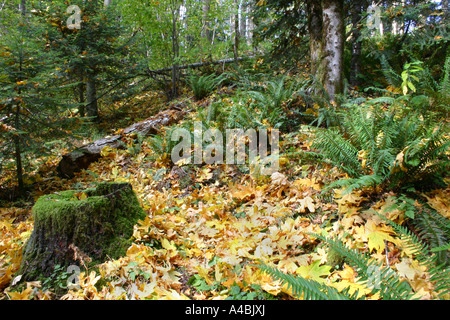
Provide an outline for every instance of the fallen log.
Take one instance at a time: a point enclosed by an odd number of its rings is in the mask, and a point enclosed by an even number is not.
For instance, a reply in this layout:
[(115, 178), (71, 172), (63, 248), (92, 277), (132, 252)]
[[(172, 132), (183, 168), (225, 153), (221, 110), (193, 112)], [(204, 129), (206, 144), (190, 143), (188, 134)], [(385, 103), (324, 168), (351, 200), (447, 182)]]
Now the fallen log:
[[(184, 69), (197, 68), (210, 65), (222, 65), (235, 62), (236, 60), (240, 61), (242, 60), (254, 58), (256, 56), (249, 56), (247, 57), (238, 57), (237, 59), (233, 58), (223, 59), (222, 60), (210, 61), (198, 62), (185, 65), (182, 65), (178, 66), (179, 71), (180, 70)], [(155, 70), (146, 69), (147, 74), (151, 75), (154, 74), (161, 74), (167, 72), (169, 72), (173, 70), (173, 69), (172, 65), (171, 67), (167, 67)]]
[(160, 131), (161, 127), (175, 123), (182, 119), (186, 115), (184, 111), (170, 109), (168, 110), (164, 110), (153, 116), (147, 119), (132, 125), (122, 130), (120, 134), (100, 139), (80, 147), (68, 153), (63, 155), (58, 165), (57, 170), (59, 175), (64, 178), (72, 178), (75, 173), (87, 168), (92, 163), (100, 159), (102, 149), (107, 146), (117, 149), (126, 147), (125, 146), (121, 139), (125, 135), (135, 133), (142, 136), (155, 135)]

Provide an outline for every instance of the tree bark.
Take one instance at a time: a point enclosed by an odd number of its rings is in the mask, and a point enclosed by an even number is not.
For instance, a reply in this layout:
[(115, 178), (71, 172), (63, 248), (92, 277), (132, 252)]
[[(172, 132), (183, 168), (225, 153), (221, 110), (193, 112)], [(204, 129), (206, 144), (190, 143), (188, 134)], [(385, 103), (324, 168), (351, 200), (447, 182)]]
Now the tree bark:
[(361, 72), (361, 67), (360, 62), (361, 58), (362, 44), (360, 39), (361, 35), (359, 24), (360, 24), (362, 16), (363, 6), (362, 0), (356, 0), (352, 2), (351, 15), (352, 13), (352, 51), (351, 62), (350, 79), (349, 83), (353, 86), (359, 86), (359, 81), (358, 76)]
[(236, 65), (237, 63), (238, 65), (238, 59), (239, 43), (240, 39), (239, 22), (239, 0), (234, 0), (234, 3), (236, 12), (234, 18), (234, 33), (233, 52)]
[(21, 1), (19, 5), (19, 9), (21, 13), (21, 14), (24, 18), (26, 14), (26, 0), (21, 0)]
[[(343, 89), (343, 66), (344, 44), (345, 31), (344, 18), (344, 0), (313, 0), (307, 2), (308, 26), (310, 37), (310, 48), (311, 70), (312, 73), (325, 90), (331, 101), (335, 101), (336, 95), (342, 93)], [(316, 94), (320, 93), (319, 88), (314, 87)]]
[(81, 77), (80, 75), (80, 81), (77, 87), (78, 91), (78, 95), (79, 103), (80, 104), (78, 109), (80, 117), (84, 117), (85, 115), (85, 98), (84, 94), (86, 89), (85, 90), (85, 86), (82, 75)]
[(101, 183), (95, 189), (63, 191), (59, 193), (45, 195), (39, 198), (33, 207), (34, 229), (23, 251), (23, 258), (19, 272), (22, 276), (22, 280), (30, 281), (50, 276), (57, 264), (66, 267), (73, 264), (86, 267), (92, 264), (101, 263), (109, 258), (116, 259), (126, 254), (127, 249), (131, 243), (130, 239), (133, 233), (133, 227), (139, 219), (144, 219), (146, 215), (129, 183)]
[(86, 112), (88, 117), (92, 117), (94, 121), (98, 121), (99, 119), (98, 108), (97, 98), (96, 81), (94, 76), (93, 75), (89, 75), (86, 84), (86, 100), (87, 98)]
[[(21, 141), (20, 136), (21, 135), (17, 134), (14, 137), (15, 155), (16, 169), (16, 173), (18, 185), (18, 191), (20, 195), (23, 193), (24, 189), (23, 172), (22, 160), (21, 145)], [(20, 103), (19, 101), (16, 107), (15, 124), (15, 130), (19, 131), (20, 129)]]
[(178, 84), (180, 76), (179, 73), (179, 61), (178, 63), (179, 55), (179, 45), (177, 25), (177, 20), (179, 16), (180, 8), (179, 6), (176, 8), (172, 8), (172, 44), (173, 58), (174, 62), (172, 66), (172, 79), (171, 98), (174, 99), (178, 97)]
[(344, 0), (322, 0), (323, 23), (322, 46), (322, 53), (323, 55), (319, 69), (317, 72), (317, 77), (321, 82), (327, 93), (331, 101), (335, 101), (336, 95), (343, 92), (343, 65), (344, 43), (345, 30), (343, 10), (344, 8)]
[(309, 42), (311, 71), (312, 74), (315, 75), (318, 69), (320, 64), (320, 60), (322, 56), (322, 40), (323, 28), (322, 11), (322, 7), (321, 0), (314, 0), (310, 1), (307, 1), (308, 25), (308, 30), (310, 38)]
[(448, 21), (449, 15), (449, 1), (447, 0), (443, 0), (442, 3), (443, 19), (444, 22), (446, 23)]
[(202, 19), (203, 19), (202, 37), (206, 40), (207, 45), (210, 45), (212, 41), (212, 34), (210, 24), (210, 20), (209, 15), (211, 7), (211, 0), (205, 0), (202, 7), (203, 15)]

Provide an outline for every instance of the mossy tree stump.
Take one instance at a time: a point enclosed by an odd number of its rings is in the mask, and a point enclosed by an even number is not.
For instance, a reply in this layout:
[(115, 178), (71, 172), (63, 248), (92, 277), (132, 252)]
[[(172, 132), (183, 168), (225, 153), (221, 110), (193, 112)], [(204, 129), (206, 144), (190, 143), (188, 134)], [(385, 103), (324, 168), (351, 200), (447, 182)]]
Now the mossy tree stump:
[(33, 207), (34, 223), (34, 229), (24, 249), (22, 263), (19, 273), (27, 281), (50, 276), (56, 264), (66, 266), (73, 264), (80, 265), (80, 252), (92, 259), (92, 263), (101, 263), (109, 257), (114, 259), (124, 255), (131, 242), (133, 227), (139, 219), (144, 219), (145, 215), (130, 184), (126, 183), (101, 183), (94, 189), (65, 191), (40, 197)]

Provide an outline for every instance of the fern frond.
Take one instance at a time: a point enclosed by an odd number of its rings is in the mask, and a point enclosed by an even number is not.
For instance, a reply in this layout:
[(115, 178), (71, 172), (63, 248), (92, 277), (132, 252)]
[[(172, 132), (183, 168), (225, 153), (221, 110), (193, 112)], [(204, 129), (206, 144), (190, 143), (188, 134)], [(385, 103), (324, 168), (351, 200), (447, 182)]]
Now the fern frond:
[(417, 259), (419, 263), (427, 268), (427, 271), (430, 276), (430, 280), (435, 283), (435, 290), (440, 292), (441, 296), (450, 292), (450, 269), (443, 264), (439, 263), (438, 256), (432, 252), (427, 244), (423, 242), (420, 238), (405, 227), (398, 224), (377, 213), (377, 215), (393, 228), (396, 233), (401, 236), (407, 250)]
[(349, 248), (338, 239), (330, 239), (316, 234), (312, 235), (328, 243), (332, 249), (345, 258), (345, 260), (349, 265), (355, 269), (363, 283), (370, 284), (373, 293), (378, 292), (381, 298), (385, 300), (407, 300), (412, 298), (413, 294), (412, 290), (408, 283), (400, 280), (396, 274), (389, 268), (377, 263), (367, 255), (356, 249)]
[(333, 164), (340, 168), (352, 176), (359, 176), (361, 173), (357, 155), (359, 150), (356, 148), (338, 132), (332, 129), (326, 129), (318, 128), (314, 130), (316, 138), (313, 143), (314, 148), (315, 148), (326, 154), (331, 162)]
[(375, 187), (383, 183), (385, 177), (378, 175), (363, 175), (363, 176), (356, 178), (344, 179), (338, 180), (330, 184), (323, 189), (326, 191), (337, 187), (344, 188), (343, 195), (350, 193), (354, 190), (358, 190), (362, 189), (366, 187)]
[[(449, 231), (450, 225), (449, 219), (447, 219), (438, 213), (424, 206), (421, 214), (416, 217), (413, 221), (414, 226), (419, 230), (419, 237), (424, 240), (429, 244), (431, 248), (442, 247), (448, 245), (449, 241), (448, 236), (450, 233)], [(435, 252), (437, 264), (449, 265), (449, 260), (448, 253), (444, 251)]]
[(389, 63), (385, 55), (383, 53), (380, 57), (381, 71), (382, 71), (385, 78), (389, 85), (393, 87), (400, 87), (401, 83), (401, 78), (393, 69)]
[(287, 289), (292, 291), (293, 296), (298, 299), (311, 300), (353, 300), (356, 298), (356, 294), (350, 295), (347, 291), (339, 292), (336, 288), (325, 285), (311, 279), (306, 279), (302, 277), (284, 273), (276, 268), (271, 267), (264, 264), (262, 264), (257, 266), (257, 267), (271, 276), (275, 280), (279, 280), (283, 284), (287, 285)]

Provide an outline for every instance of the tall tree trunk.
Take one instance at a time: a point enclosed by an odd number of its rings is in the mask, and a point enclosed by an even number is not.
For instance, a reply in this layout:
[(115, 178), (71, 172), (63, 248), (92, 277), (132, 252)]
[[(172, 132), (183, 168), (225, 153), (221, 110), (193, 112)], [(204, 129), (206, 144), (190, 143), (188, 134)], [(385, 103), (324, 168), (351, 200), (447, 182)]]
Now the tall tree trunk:
[(240, 31), (240, 35), (244, 42), (246, 42), (247, 32), (247, 9), (248, 5), (245, 1), (240, 4), (240, 26), (239, 24)]
[(78, 85), (78, 89), (79, 103), (80, 104), (78, 109), (79, 111), (79, 115), (82, 117), (86, 116), (85, 115), (85, 101), (84, 97), (85, 87), (83, 80), (82, 76)]
[(360, 38), (361, 34), (359, 26), (362, 17), (363, 5), (362, 0), (356, 0), (352, 2), (351, 14), (352, 18), (352, 27), (353, 31), (352, 38), (352, 53), (351, 60), (350, 81), (350, 85), (355, 86), (359, 85), (359, 81), (358, 76), (361, 72), (361, 67), (360, 62), (361, 56), (362, 44)]
[[(20, 136), (21, 135), (17, 134), (14, 137), (15, 155), (16, 169), (16, 173), (18, 185), (18, 190), (20, 195), (23, 194), (24, 188), (23, 173), (23, 169), (21, 155), (21, 143)], [(18, 103), (16, 107), (15, 122), (15, 130), (19, 131), (20, 129), (20, 103)]]
[[(14, 152), (16, 167), (16, 176), (18, 184), (18, 189), (19, 195), (22, 195), (24, 191), (23, 170), (22, 161), (22, 155), (20, 134), (18, 132), (13, 138), (15, 152)], [(17, 101), (14, 123), (15, 131), (19, 132), (21, 129), (20, 119), (21, 115), (21, 102)], [(21, 0), (19, 7), (20, 12), (22, 17), (22, 22), (21, 26), (23, 27), (25, 22), (26, 16), (26, 0)], [(23, 81), (23, 61), (24, 57), (22, 51), (19, 55), (19, 77), (18, 81)], [(19, 96), (23, 93), (20, 87), (18, 90), (18, 94)]]
[(239, 25), (239, 0), (234, 0), (235, 8), (236, 11), (234, 19), (234, 36), (233, 51), (234, 55), (235, 63), (238, 64), (238, 58), (239, 42), (240, 38)]
[(86, 110), (87, 116), (93, 118), (93, 120), (98, 121), (99, 117), (98, 110), (97, 96), (96, 83), (95, 76), (93, 75), (88, 75), (88, 78), (86, 84), (86, 97), (87, 101)]
[(251, 0), (248, 4), (247, 9), (247, 45), (252, 48), (253, 38), (254, 23), (253, 20), (252, 13), (254, 9), (254, 4)]
[(178, 84), (180, 75), (179, 74), (179, 45), (177, 25), (177, 20), (179, 16), (180, 8), (179, 6), (172, 9), (172, 47), (174, 62), (172, 66), (172, 79), (171, 98), (174, 99), (178, 97)]
[(209, 17), (211, 6), (211, 0), (205, 0), (202, 7), (203, 15), (202, 19), (203, 19), (202, 37), (207, 40), (206, 41), (208, 45), (210, 45), (212, 41), (212, 33), (210, 27), (210, 17)]
[(323, 25), (322, 44), (322, 52), (323, 56), (318, 70), (317, 71), (317, 77), (322, 84), (328, 94), (331, 101), (335, 100), (336, 95), (343, 92), (343, 65), (344, 43), (345, 32), (344, 17), (344, 0), (322, 0)]
[(26, 13), (26, 0), (21, 0), (19, 5), (19, 9), (22, 16), (25, 17)]
[(321, 0), (313, 0), (311, 1), (307, 1), (308, 25), (308, 29), (310, 38), (309, 43), (310, 54), (311, 72), (314, 76), (315, 75), (319, 67), (322, 54), (322, 40), (323, 28), (322, 11), (322, 7)]
[(443, 18), (444, 22), (447, 22), (449, 18), (449, 2), (448, 0), (444, 0), (441, 2), (442, 4)]

